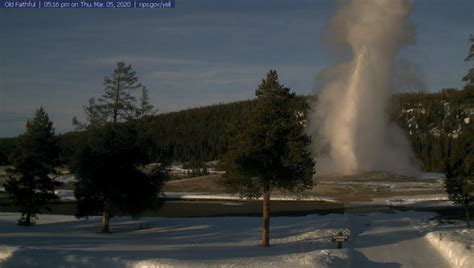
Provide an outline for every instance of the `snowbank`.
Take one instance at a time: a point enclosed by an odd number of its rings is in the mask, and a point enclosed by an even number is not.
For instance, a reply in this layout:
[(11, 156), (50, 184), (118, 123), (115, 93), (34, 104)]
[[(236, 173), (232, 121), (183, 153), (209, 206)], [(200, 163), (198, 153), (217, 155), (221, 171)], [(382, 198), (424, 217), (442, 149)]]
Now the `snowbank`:
[[(243, 199), (240, 196), (231, 194), (219, 193), (199, 193), (177, 192), (165, 192), (164, 196), (168, 198), (173, 198), (187, 200), (227, 200), (238, 201)], [(273, 195), (270, 200), (277, 201), (314, 201), (335, 202), (339, 202), (332, 198), (323, 197), (305, 196), (299, 197), (301, 196), (289, 195)], [(262, 201), (262, 198), (257, 199)]]
[(55, 194), (62, 200), (74, 201), (75, 199), (74, 192), (71, 190), (54, 190)]
[(77, 181), (74, 175), (73, 175), (67, 174), (69, 175), (62, 175), (54, 178), (55, 180), (65, 184), (69, 184), (73, 183)]
[(399, 208), (399, 207), (415, 209), (417, 208), (440, 207), (447, 207), (456, 206), (453, 202), (449, 200), (447, 194), (431, 194), (429, 195), (423, 195), (409, 196), (407, 195), (390, 197), (374, 198), (370, 201), (360, 202), (352, 202), (351, 205), (354, 206), (375, 205), (384, 206), (388, 206), (394, 208)]
[[(239, 201), (244, 200), (240, 196), (231, 194), (219, 193), (205, 193), (171, 192), (166, 192), (162, 194), (164, 198), (178, 199), (185, 200), (218, 200)], [(335, 202), (339, 202), (332, 198), (320, 197), (314, 197), (310, 196), (306, 197), (301, 197), (293, 195), (276, 195), (271, 197), (271, 200), (276, 201), (312, 201)], [(55, 193), (60, 199), (65, 200), (75, 200), (74, 194), (72, 190), (56, 190)], [(257, 199), (261, 201), (261, 198)]]
[(19, 247), (13, 246), (8, 246), (0, 245), (0, 264), (4, 261), (5, 261), (11, 257), (15, 251), (17, 251)]
[(162, 268), (175, 267), (191, 268), (198, 267), (202, 268), (209, 267), (292, 267), (304, 267), (333, 268), (347, 268), (351, 267), (350, 262), (349, 253), (347, 249), (338, 250), (334, 249), (329, 249), (297, 254), (291, 254), (283, 256), (257, 258), (239, 258), (226, 260), (225, 262), (213, 261), (203, 263), (199, 263), (188, 261), (178, 261), (170, 259), (156, 259), (128, 262), (124, 266), (136, 268), (143, 268), (158, 267)]
[(454, 230), (447, 230), (431, 232), (426, 235), (426, 239), (455, 267), (463, 268), (466, 267), (474, 267), (474, 230), (470, 229), (456, 229)]
[(443, 207), (456, 206), (452, 201), (450, 201), (446, 194), (437, 194), (435, 195), (420, 195), (413, 197), (404, 196), (402, 197), (394, 197), (387, 200), (387, 205), (397, 207), (403, 206), (401, 207)]

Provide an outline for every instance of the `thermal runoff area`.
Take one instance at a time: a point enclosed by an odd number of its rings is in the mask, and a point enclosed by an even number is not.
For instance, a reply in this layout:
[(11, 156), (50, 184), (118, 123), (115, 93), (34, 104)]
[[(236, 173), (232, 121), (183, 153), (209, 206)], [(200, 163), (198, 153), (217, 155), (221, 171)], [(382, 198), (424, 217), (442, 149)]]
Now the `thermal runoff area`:
[(414, 28), (408, 17), (412, 8), (412, 1), (400, 1), (382, 0), (378, 1), (362, 0), (352, 0), (341, 5), (328, 22), (325, 39), (332, 48), (342, 50), (332, 54), (342, 55), (349, 48), (352, 52), (352, 59), (342, 64), (340, 59), (333, 59), (339, 63), (325, 69), (320, 75), (323, 85), (317, 92), (317, 99), (314, 104), (315, 108), (311, 116), (312, 130), (315, 157), (318, 161), (317, 168), (319, 174), (339, 174), (348, 175), (368, 171), (386, 171), (414, 176), (418, 171), (417, 162), (408, 142), (401, 129), (390, 120), (389, 109), (393, 89), (396, 60), (400, 48), (415, 41)]

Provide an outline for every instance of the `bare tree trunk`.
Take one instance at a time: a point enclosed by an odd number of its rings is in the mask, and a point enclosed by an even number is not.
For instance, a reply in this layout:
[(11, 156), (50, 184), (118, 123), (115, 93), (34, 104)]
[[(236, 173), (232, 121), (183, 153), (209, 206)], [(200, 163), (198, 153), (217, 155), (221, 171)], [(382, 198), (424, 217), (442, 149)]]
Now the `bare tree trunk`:
[(467, 202), (464, 206), (465, 210), (466, 226), (466, 228), (470, 228), (471, 227), (470, 225), (470, 221), (469, 206), (469, 202)]
[(108, 233), (110, 232), (109, 227), (110, 213), (110, 209), (109, 202), (105, 200), (104, 205), (102, 219), (102, 228), (101, 232), (104, 233)]
[(102, 222), (102, 228), (101, 232), (104, 233), (109, 233), (109, 220), (110, 218), (108, 209), (103, 211)]
[(262, 206), (263, 210), (263, 215), (262, 242), (262, 246), (264, 247), (268, 247), (270, 246), (269, 241), (269, 237), (270, 229), (269, 231), (270, 213), (270, 196), (271, 192), (268, 185), (265, 185), (263, 190), (263, 202)]
[(117, 121), (117, 110), (118, 109), (114, 108), (113, 117), (113, 123), (116, 123)]
[(27, 212), (26, 215), (25, 225), (28, 226), (32, 225), (31, 224), (31, 213), (29, 212)]
[(117, 82), (117, 85), (115, 91), (116, 96), (114, 102), (115, 100), (113, 111), (113, 123), (115, 123), (117, 122), (118, 112), (118, 107), (120, 90), (120, 75)]

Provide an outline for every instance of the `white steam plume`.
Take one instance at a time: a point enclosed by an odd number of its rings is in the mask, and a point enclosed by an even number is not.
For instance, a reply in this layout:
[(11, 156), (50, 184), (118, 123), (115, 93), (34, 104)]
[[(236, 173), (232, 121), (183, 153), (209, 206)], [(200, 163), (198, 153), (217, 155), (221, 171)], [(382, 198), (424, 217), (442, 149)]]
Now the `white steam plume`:
[(401, 47), (414, 42), (414, 29), (408, 18), (412, 7), (412, 0), (351, 0), (343, 2), (330, 19), (326, 30), (328, 39), (332, 47), (350, 47), (353, 56), (351, 62), (336, 65), (328, 68), (321, 73), (323, 84), (311, 115), (310, 125), (315, 146), (314, 150), (319, 174), (342, 174), (347, 175), (370, 171), (385, 171), (413, 176), (419, 171), (418, 165), (408, 141), (399, 127), (390, 121), (389, 109), (395, 72), (396, 57)]

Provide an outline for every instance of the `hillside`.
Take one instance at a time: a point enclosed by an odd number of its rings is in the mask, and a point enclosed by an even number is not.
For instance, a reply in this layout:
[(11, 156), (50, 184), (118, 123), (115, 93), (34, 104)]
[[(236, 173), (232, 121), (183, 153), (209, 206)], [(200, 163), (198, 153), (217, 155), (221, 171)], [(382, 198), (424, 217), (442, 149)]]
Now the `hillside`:
[[(148, 152), (150, 162), (184, 162), (189, 167), (202, 167), (204, 162), (220, 159), (225, 153), (233, 138), (246, 126), (247, 118), (251, 114), (254, 101), (249, 100), (189, 109), (177, 112), (167, 113), (147, 117), (130, 123), (134, 127), (139, 128), (141, 140)], [(438, 93), (406, 93), (395, 95), (393, 99), (392, 116), (405, 131), (411, 142), (415, 153), (421, 161), (423, 170), (443, 172), (443, 161), (451, 154), (453, 142), (464, 132), (473, 132), (474, 112), (474, 87), (470, 86), (463, 90), (446, 89)], [(61, 148), (61, 159), (67, 164), (81, 140), (82, 132), (69, 132), (59, 137)], [(14, 143), (14, 138), (0, 139), (0, 165), (8, 165)], [(309, 109), (309, 96), (300, 96), (295, 100), (294, 109), (306, 116)]]
[(453, 145), (458, 138), (462, 135), (468, 136), (474, 132), (474, 86), (467, 86), (464, 90), (447, 89), (437, 93), (407, 93), (399, 95), (395, 98), (394, 115), (400, 126), (404, 129), (412, 144), (415, 153), (421, 161), (422, 168), (427, 171), (434, 171), (443, 172), (443, 162), (453, 153)]

